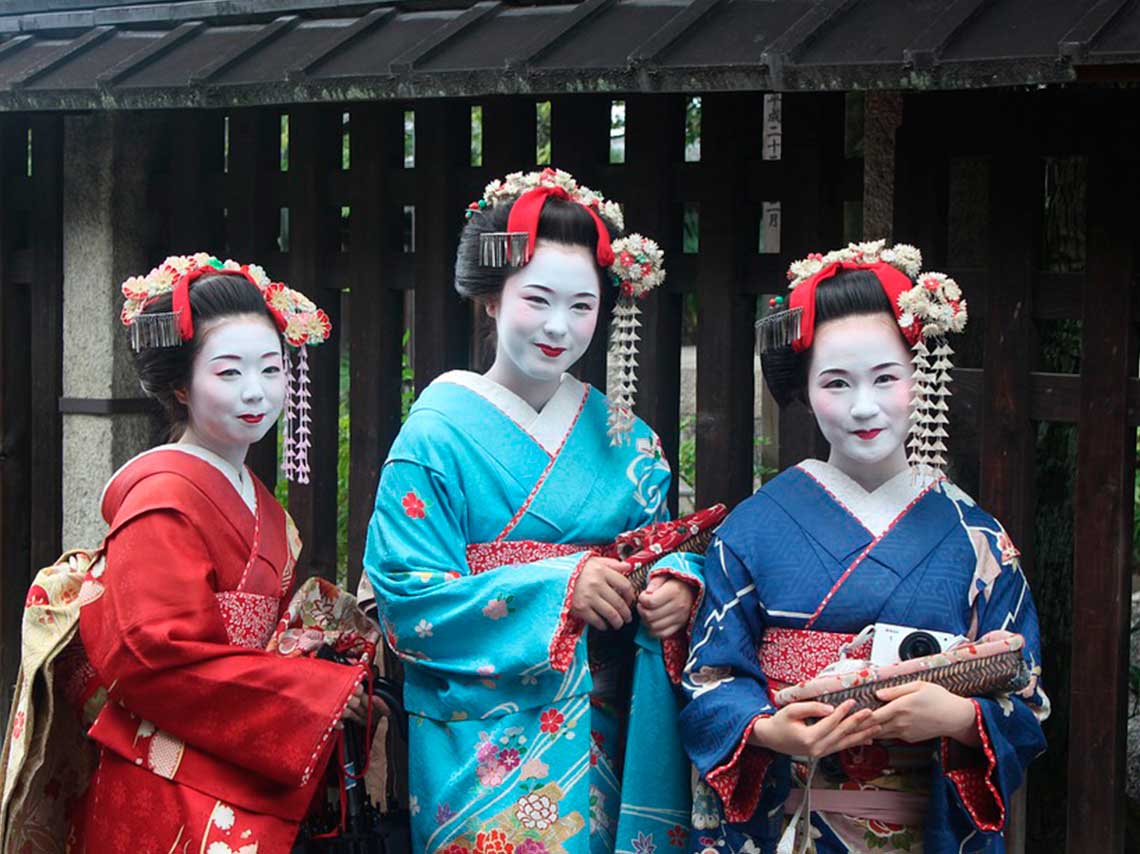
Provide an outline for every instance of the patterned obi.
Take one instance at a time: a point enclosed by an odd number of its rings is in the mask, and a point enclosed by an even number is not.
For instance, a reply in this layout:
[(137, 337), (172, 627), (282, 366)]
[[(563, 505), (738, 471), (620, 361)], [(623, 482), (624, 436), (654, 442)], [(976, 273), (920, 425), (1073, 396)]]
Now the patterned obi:
[[(591, 632), (587, 634), (588, 659), (593, 683), (591, 696), (596, 702), (613, 703), (618, 699), (627, 683), (632, 661), (630, 653), (632, 645), (631, 625), (615, 632)], [(523, 565), (553, 557), (561, 557), (584, 551), (591, 551), (596, 554), (613, 553), (612, 545), (568, 544), (549, 543), (529, 540), (468, 544), (466, 551), (467, 562), (472, 574), (479, 574), (502, 566)]]
[[(929, 777), (936, 741), (910, 745), (900, 741), (875, 741), (872, 745), (848, 749), (821, 759), (812, 785), (813, 790), (886, 791), (893, 793), (918, 793), (924, 795), (929, 791)], [(839, 659), (841, 647), (852, 642), (857, 635), (800, 629), (770, 628), (764, 633), (758, 653), (759, 662), (767, 678), (770, 699), (781, 689), (815, 677), (822, 670)], [(847, 651), (847, 658), (869, 658), (871, 643), (869, 639)], [(806, 773), (806, 764), (796, 762), (793, 775), (793, 787), (802, 786)], [(789, 804), (801, 797), (794, 790)], [(816, 809), (827, 810), (827, 806), (819, 804)]]

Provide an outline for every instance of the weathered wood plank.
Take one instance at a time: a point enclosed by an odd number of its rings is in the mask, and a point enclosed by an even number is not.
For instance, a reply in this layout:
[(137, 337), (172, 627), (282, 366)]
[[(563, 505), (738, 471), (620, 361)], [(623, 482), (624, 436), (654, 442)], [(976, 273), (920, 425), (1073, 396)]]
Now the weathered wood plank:
[(348, 539), (348, 590), (355, 591), (362, 569), (364, 549), (380, 468), (399, 429), (401, 409), (401, 363), (403, 324), (403, 292), (390, 288), (383, 273), (393, 252), (388, 232), (399, 227), (398, 208), (385, 202), (384, 177), (390, 170), (401, 167), (403, 110), (379, 104), (353, 108), (351, 116), (352, 185), (350, 235), (349, 354), (350, 382), (350, 445)]
[(717, 199), (716, 204), (703, 204), (700, 209), (697, 289), (699, 304), (697, 363), (696, 496), (698, 507), (721, 501), (732, 507), (752, 492), (753, 368), (755, 297), (740, 292), (740, 257), (753, 249), (742, 235), (748, 215), (743, 203), (743, 185), (736, 177), (743, 152), (738, 143), (740, 138), (761, 140), (757, 116), (762, 117), (762, 95), (711, 94), (702, 96), (701, 168), (710, 194)]
[(37, 200), (31, 220), (33, 281), (29, 296), (29, 315), (30, 387), (29, 415), (31, 422), (29, 457), (32, 472), (30, 500), (30, 555), (33, 569), (51, 563), (61, 552), (62, 508), (62, 419), (59, 402), (62, 391), (62, 320), (63, 248), (62, 219), (63, 119), (59, 114), (38, 114), (31, 117), (33, 174), (31, 179)]
[(1114, 111), (1112, 119), (1099, 115), (1097, 153), (1089, 158), (1087, 284), (1083, 293), (1081, 352), (1082, 368), (1078, 433), (1074, 536), (1073, 657), (1076, 663), (1095, 649), (1096, 666), (1075, 666), (1071, 668), (1069, 782), (1067, 846), (1069, 851), (1121, 852), (1125, 843), (1126, 726), (1127, 719), (1133, 503), (1136, 433), (1128, 418), (1127, 386), (1137, 367), (1132, 354), (1136, 332), (1132, 320), (1138, 234), (1130, 203), (1140, 186), (1137, 180), (1139, 162), (1133, 145), (1124, 141), (1135, 137), (1135, 114), (1124, 120), (1128, 128), (1122, 128), (1120, 114)]
[(20, 626), (31, 565), (29, 547), (30, 505), (27, 499), (30, 482), (29, 445), (30, 351), (28, 337), (28, 287), (12, 283), (7, 274), (7, 262), (11, 254), (16, 231), (12, 212), (4, 203), (8, 188), (22, 180), (26, 141), (26, 119), (18, 114), (0, 117), (0, 681), (0, 712), (6, 721), (20, 658)]
[[(684, 99), (680, 96), (650, 96), (638, 95), (626, 99), (626, 186), (640, 189), (624, 199), (627, 227), (657, 241), (664, 251), (666, 271), (673, 276), (671, 262), (680, 256), (678, 210), (674, 202), (673, 188), (667, 178), (673, 174), (673, 166), (683, 160)], [(680, 439), (680, 418), (682, 295), (677, 291), (662, 288), (642, 301), (642, 337), (639, 354), (637, 412), (660, 436), (667, 460), (675, 467), (669, 497), (670, 511), (676, 515), (679, 478), (676, 469)]]
[(337, 560), (337, 489), (340, 316), (340, 282), (330, 280), (327, 271), (336, 248), (337, 210), (323, 192), (327, 172), (339, 168), (341, 137), (341, 110), (324, 107), (302, 106), (290, 109), (289, 205), (290, 209), (290, 285), (308, 294), (329, 316), (333, 325), (332, 337), (319, 347), (308, 348), (311, 383), (311, 447), (309, 454), (311, 481), (308, 485), (293, 483), (289, 489), (289, 510), (297, 524), (305, 547), (296, 572), (299, 579), (318, 575), (335, 581)]
[(463, 211), (468, 201), (454, 176), (469, 168), (470, 104), (458, 101), (422, 101), (416, 107), (415, 159), (416, 187), (415, 299), (413, 338), (413, 360), (417, 393), (445, 370), (466, 367), (469, 356), (471, 313), (454, 289), (454, 258), (459, 232), (464, 222)]

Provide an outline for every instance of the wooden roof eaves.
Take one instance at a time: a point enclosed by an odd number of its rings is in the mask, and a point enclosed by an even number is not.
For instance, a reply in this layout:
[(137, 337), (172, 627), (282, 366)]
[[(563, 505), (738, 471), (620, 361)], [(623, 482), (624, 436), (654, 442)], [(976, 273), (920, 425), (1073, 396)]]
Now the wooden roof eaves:
[(106, 88), (113, 85), (145, 67), (172, 49), (198, 34), (206, 27), (202, 21), (193, 21), (181, 24), (158, 38), (141, 50), (96, 77), (96, 83), (99, 88)]
[(903, 60), (905, 65), (921, 72), (930, 69), (940, 60), (942, 52), (958, 33), (992, 1), (990, 0), (956, 0), (950, 6), (934, 19), (928, 27), (920, 33), (913, 43), (903, 50)]
[(603, 12), (614, 4), (615, 0), (584, 0), (569, 13), (557, 20), (516, 55), (508, 58), (506, 67), (518, 71), (524, 69), (534, 64), (580, 26)]
[(278, 38), (297, 24), (300, 19), (297, 15), (285, 15), (277, 18), (254, 31), (231, 48), (192, 74), (189, 81), (192, 86), (204, 84), (238, 63), (248, 58), (261, 48)]
[(1085, 60), (1097, 38), (1104, 33), (1111, 23), (1133, 0), (1103, 0), (1087, 10), (1077, 22), (1058, 42), (1058, 54), (1060, 58), (1079, 65)]
[(112, 36), (115, 31), (113, 27), (96, 27), (87, 31), (54, 54), (8, 78), (7, 85), (9, 90), (19, 89), (38, 78), (61, 66), (76, 56)]
[(301, 82), (314, 70), (319, 67), (338, 52), (347, 47), (360, 37), (390, 22), (397, 15), (397, 9), (391, 6), (370, 11), (339, 34), (329, 43), (305, 57), (287, 72), (287, 77), (294, 82)]
[(488, 16), (497, 12), (502, 7), (498, 0), (482, 0), (474, 5), (389, 63), (391, 72), (398, 75), (410, 73), (415, 68), (435, 55), (450, 41)]
[(781, 87), (785, 67), (794, 63), (796, 59), (822, 32), (825, 28), (831, 26), (859, 0), (817, 0), (801, 17), (764, 49), (761, 55), (760, 63), (766, 66), (775, 88)]
[(723, 0), (691, 0), (678, 14), (673, 17), (630, 54), (630, 62), (637, 65), (653, 62), (723, 2)]

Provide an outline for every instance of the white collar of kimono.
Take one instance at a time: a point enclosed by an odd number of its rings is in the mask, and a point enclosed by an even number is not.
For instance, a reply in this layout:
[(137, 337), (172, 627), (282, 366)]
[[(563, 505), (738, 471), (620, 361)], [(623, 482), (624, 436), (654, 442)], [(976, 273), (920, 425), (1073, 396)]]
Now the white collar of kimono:
[(579, 412), (586, 389), (585, 385), (570, 374), (563, 374), (557, 391), (540, 411), (536, 411), (523, 399), (505, 387), (478, 373), (460, 370), (453, 370), (440, 376), (435, 382), (447, 382), (459, 385), (477, 394), (499, 410), (535, 440), (549, 455), (554, 456), (561, 447), (567, 433), (573, 425)]
[(178, 451), (200, 459), (212, 465), (225, 476), (228, 482), (232, 485), (251, 512), (256, 512), (256, 493), (252, 478), (246, 470), (236, 471), (230, 463), (217, 454), (203, 447), (179, 443), (169, 443), (152, 448), (134, 457), (118, 469), (105, 486), (99, 502), (101, 507), (106, 491), (123, 470), (140, 458), (159, 451)]
[(920, 496), (932, 481), (931, 477), (917, 474), (909, 467), (886, 482), (870, 493), (854, 480), (837, 468), (825, 462), (815, 459), (806, 459), (796, 466), (819, 483), (825, 489), (860, 523), (877, 538), (882, 536), (903, 511)]

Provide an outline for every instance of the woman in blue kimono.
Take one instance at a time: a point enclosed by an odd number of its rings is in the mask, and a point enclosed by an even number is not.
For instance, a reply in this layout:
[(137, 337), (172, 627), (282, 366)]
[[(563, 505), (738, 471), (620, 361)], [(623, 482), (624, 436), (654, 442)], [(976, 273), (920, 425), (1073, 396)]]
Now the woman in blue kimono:
[(491, 183), (483, 200), (472, 205), (456, 259), (456, 289), (485, 309), (497, 327), (495, 359), (487, 374), (452, 370), (433, 381), (418, 398), (383, 467), (364, 561), (388, 642), (405, 664), (405, 701), (411, 717), (409, 785), (414, 851), (435, 854), (596, 854), (663, 849), (687, 839), (691, 781), (675, 722), (680, 699), (673, 691), (687, 655), (689, 625), (699, 594), (698, 558), (673, 554), (654, 566), (647, 588), (638, 595), (619, 560), (596, 553), (623, 532), (664, 520), (670, 473), (657, 436), (628, 410), (628, 396), (615, 402), (566, 373), (587, 349), (600, 316), (620, 288), (615, 330), (627, 345), (631, 298), (663, 278), (657, 246), (637, 236), (612, 241), (621, 211), (563, 173), (550, 170)]
[[(902, 245), (887, 249), (880, 240), (809, 258), (792, 266), (790, 308), (758, 324), (765, 379), (780, 404), (799, 398), (808, 404), (831, 448), (828, 461), (807, 460), (779, 475), (732, 512), (706, 552), (706, 593), (698, 614), (683, 683), (689, 701), (680, 719), (685, 745), (703, 779), (694, 800), (694, 850), (721, 853), (813, 850), (817, 852), (1001, 852), (1010, 800), (1028, 764), (1046, 747), (1040, 724), (1049, 711), (1040, 684), (1038, 621), (1017, 550), (1000, 524), (943, 475), (950, 350), (944, 335), (964, 328), (967, 307), (955, 282), (940, 274), (921, 274), (918, 250)], [(879, 692), (881, 708), (850, 713), (852, 700), (834, 707), (802, 700), (777, 709), (772, 700), (777, 689), (809, 679), (842, 657), (867, 659), (864, 629), (878, 623), (975, 640), (993, 631), (1022, 634), (1032, 682), (1020, 695), (964, 698), (933, 684), (917, 682)], [(810, 825), (786, 819), (805, 803)]]

